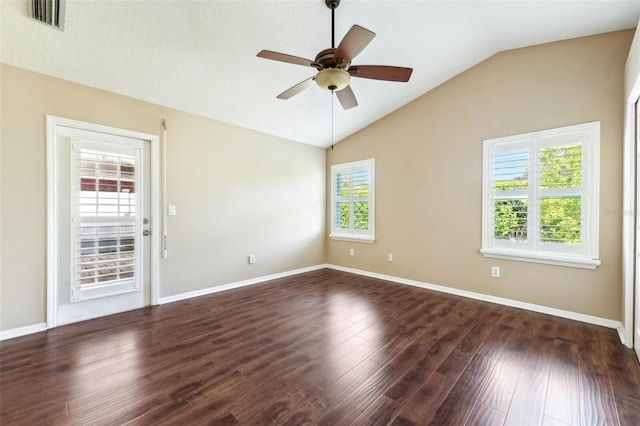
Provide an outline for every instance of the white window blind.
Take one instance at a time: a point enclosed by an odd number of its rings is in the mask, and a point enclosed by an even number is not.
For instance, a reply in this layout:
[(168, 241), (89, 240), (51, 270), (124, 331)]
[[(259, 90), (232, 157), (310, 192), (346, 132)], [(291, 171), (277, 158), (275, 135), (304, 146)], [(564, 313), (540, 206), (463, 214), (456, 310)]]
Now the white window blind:
[(375, 238), (375, 223), (374, 218), (375, 208), (374, 204), (375, 160), (371, 159), (362, 161), (333, 165), (331, 169), (332, 179), (331, 188), (331, 229), (330, 238), (341, 239), (373, 242)]
[(585, 188), (582, 184), (583, 169), (582, 154), (582, 142), (577, 143), (542, 146), (537, 150), (539, 193), (538, 213), (540, 228), (540, 238), (541, 244), (552, 243), (549, 248), (560, 245), (565, 246), (582, 246), (583, 238), (585, 234), (582, 228), (582, 204), (583, 192)]
[(599, 122), (484, 141), (483, 226), (483, 243), (481, 251), (486, 256), (588, 268), (594, 268), (600, 263), (598, 259)]
[(136, 241), (138, 225), (136, 212), (140, 199), (136, 186), (139, 174), (140, 149), (129, 147), (110, 148), (100, 147), (99, 143), (75, 140), (73, 144), (72, 165), (72, 259), (71, 301), (77, 301), (135, 290), (141, 288), (137, 273), (139, 258)]
[(529, 189), (529, 152), (525, 144), (520, 142), (497, 147), (492, 159), (493, 203), (494, 237), (498, 245), (503, 241), (508, 241), (514, 245), (520, 242), (526, 242), (529, 234), (528, 223)]

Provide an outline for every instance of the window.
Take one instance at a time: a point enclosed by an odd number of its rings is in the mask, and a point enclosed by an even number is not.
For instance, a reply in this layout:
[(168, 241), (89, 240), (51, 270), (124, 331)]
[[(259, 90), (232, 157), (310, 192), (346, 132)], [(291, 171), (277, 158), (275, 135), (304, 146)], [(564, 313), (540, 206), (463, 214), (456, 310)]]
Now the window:
[(334, 239), (357, 241), (373, 243), (375, 239), (375, 202), (375, 159), (334, 165), (331, 168), (331, 230), (330, 237)]
[(600, 264), (598, 257), (599, 150), (600, 122), (585, 124), (484, 141), (483, 152), (484, 167), (483, 186), (483, 238), (481, 251), (483, 256), (593, 269)]

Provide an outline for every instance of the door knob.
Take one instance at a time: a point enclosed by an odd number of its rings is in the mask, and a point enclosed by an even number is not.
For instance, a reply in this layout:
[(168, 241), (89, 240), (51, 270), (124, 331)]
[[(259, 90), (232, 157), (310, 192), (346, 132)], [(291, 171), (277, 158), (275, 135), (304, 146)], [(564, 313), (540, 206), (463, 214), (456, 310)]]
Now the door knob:
[(143, 230), (143, 233), (142, 231), (143, 236), (148, 236), (152, 233), (151, 232), (150, 230)]

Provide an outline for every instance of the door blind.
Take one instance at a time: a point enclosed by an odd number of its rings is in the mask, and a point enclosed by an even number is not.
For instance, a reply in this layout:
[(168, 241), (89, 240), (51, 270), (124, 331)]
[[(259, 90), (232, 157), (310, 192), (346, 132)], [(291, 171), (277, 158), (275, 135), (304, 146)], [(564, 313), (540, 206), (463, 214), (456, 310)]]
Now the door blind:
[(138, 206), (138, 197), (136, 185), (137, 166), (139, 159), (139, 150), (130, 148), (124, 152), (103, 151), (91, 148), (77, 142), (74, 146), (74, 175), (72, 179), (73, 206), (72, 247), (73, 253), (72, 302), (105, 294), (105, 291), (91, 291), (107, 287), (117, 287), (123, 291), (130, 291), (138, 287), (136, 273), (136, 213)]

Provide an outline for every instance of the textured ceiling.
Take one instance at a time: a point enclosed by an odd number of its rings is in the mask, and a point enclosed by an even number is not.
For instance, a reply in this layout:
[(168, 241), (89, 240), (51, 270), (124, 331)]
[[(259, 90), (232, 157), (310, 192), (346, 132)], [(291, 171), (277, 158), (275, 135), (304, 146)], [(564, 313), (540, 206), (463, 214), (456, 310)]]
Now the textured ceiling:
[[(280, 92), (315, 74), (312, 68), (260, 59), (255, 56), (262, 48), (311, 59), (321, 50), (331, 47), (331, 14), (323, 0), (262, 1), (180, 0), (163, 1), (67, 0), (64, 31), (53, 30), (26, 17), (26, 0), (0, 0), (0, 57), (3, 63), (159, 104), (311, 145), (325, 147), (331, 144), (331, 95), (315, 86), (289, 100), (275, 99)], [(334, 104), (334, 141), (339, 141), (499, 51), (634, 27), (640, 18), (640, 0), (615, 1), (381, 1), (343, 0), (336, 12), (336, 45), (353, 24), (358, 24), (376, 33), (375, 39), (352, 63), (360, 65), (395, 65), (415, 68), (410, 83), (397, 83), (353, 78), (351, 84), (359, 103), (358, 107), (344, 112), (336, 100)]]

